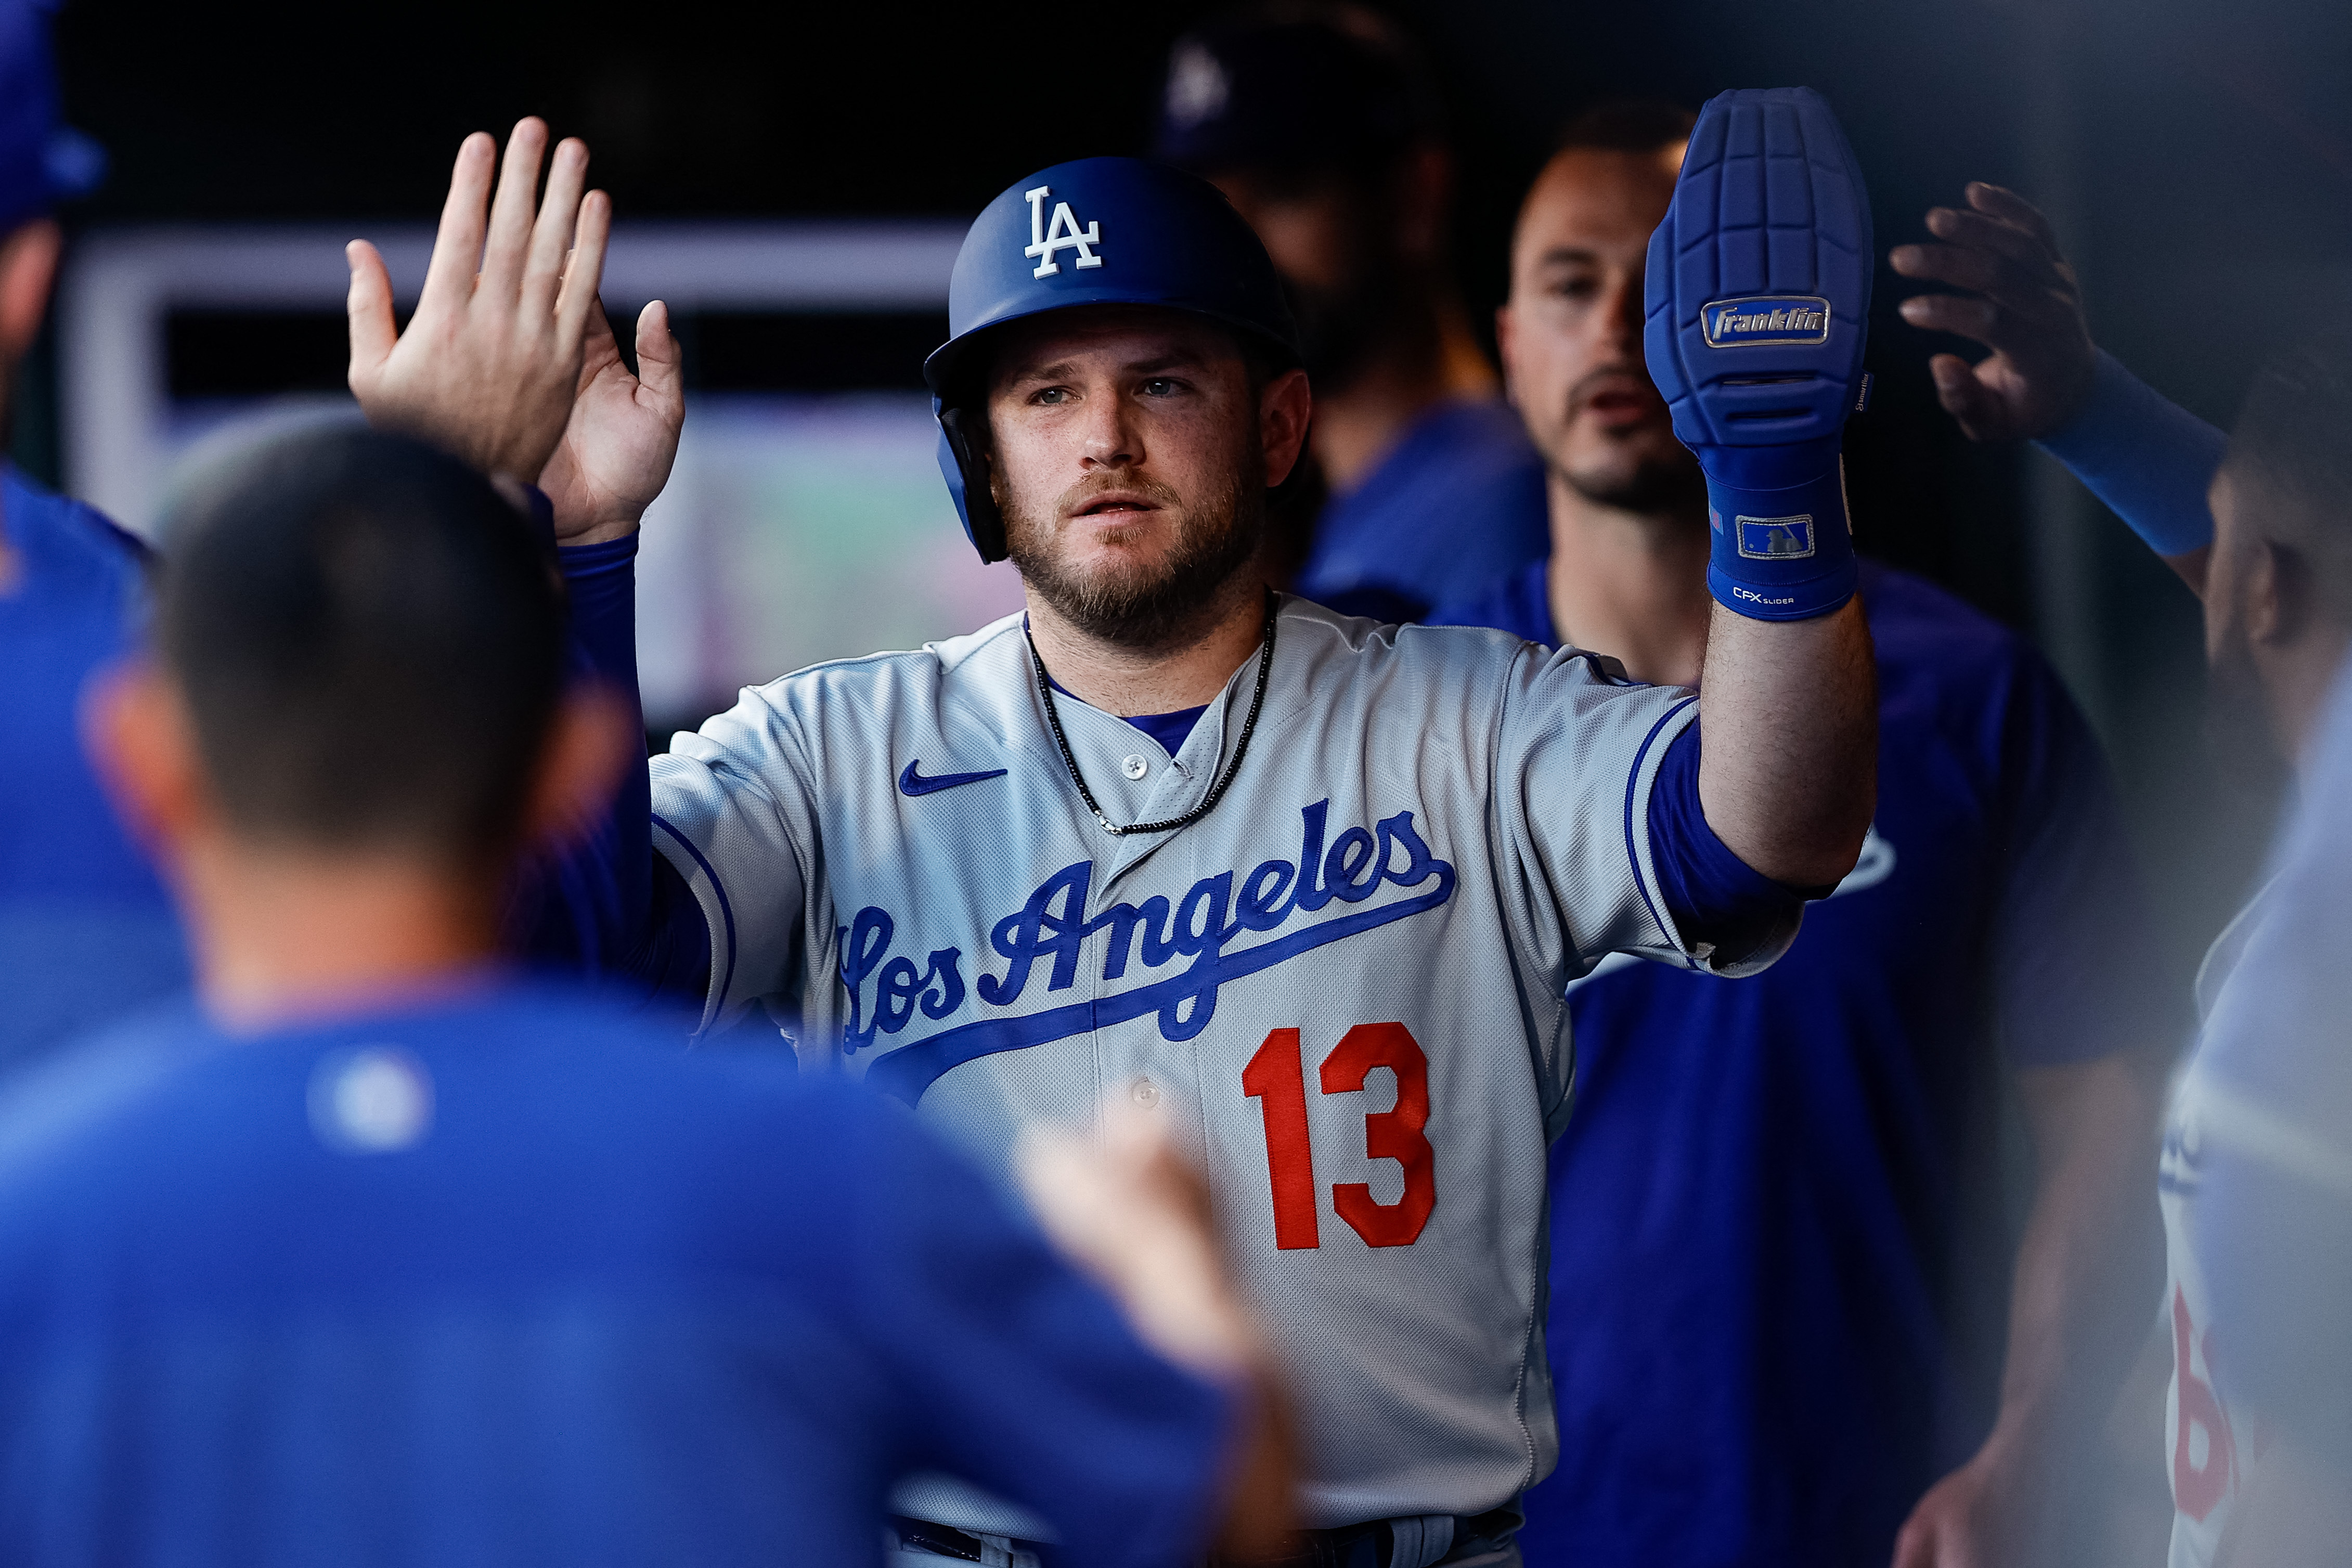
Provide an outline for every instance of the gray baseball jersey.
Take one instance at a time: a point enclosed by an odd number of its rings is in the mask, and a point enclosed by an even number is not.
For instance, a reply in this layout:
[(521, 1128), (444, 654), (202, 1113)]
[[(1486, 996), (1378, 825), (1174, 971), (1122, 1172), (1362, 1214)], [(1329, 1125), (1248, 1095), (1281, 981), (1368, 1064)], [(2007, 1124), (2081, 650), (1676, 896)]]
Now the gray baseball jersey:
[[(1167, 834), (1112, 836), (1087, 811), (1055, 747), (1018, 616), (926, 649), (820, 665), (757, 689), (653, 762), (655, 841), (700, 900), (713, 939), (708, 1022), (758, 1000), (794, 1025), (807, 1067), (847, 1071), (899, 1098), (1001, 1171), (1024, 1123), (1085, 1123), (1107, 1092), (1166, 1110), (1207, 1171), (1220, 1227), (1276, 1343), (1308, 1451), (1302, 1511), (1311, 1526), (1495, 1508), (1549, 1469), (1557, 1448), (1542, 1334), (1547, 1144), (1565, 1118), (1571, 1072), (1562, 988), (1612, 950), (1709, 967), (1717, 956), (1674, 930), (1653, 875), (1646, 801), (1665, 746), (1696, 714), (1689, 691), (1627, 684), (1591, 656), (1469, 628), (1386, 627), (1286, 600), (1257, 730), (1226, 795), (1202, 820)], [(1079, 769), (1113, 821), (1180, 818), (1205, 797), (1242, 734), (1257, 672), (1246, 662), (1172, 758), (1135, 727), (1066, 695), (1054, 699)], [(1794, 936), (1794, 918), (1741, 967), (1761, 967)], [(966, 1509), (965, 1528), (1008, 1528)]]

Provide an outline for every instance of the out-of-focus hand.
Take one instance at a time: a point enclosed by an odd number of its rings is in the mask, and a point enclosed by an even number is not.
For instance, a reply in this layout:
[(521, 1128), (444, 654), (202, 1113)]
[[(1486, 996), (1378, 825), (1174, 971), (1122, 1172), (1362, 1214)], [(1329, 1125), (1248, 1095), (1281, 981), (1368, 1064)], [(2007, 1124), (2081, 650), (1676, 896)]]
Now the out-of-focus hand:
[(662, 301), (646, 305), (636, 324), (637, 374), (629, 373), (601, 304), (592, 304), (576, 393), (562, 439), (537, 482), (552, 503), (557, 539), (566, 545), (593, 544), (624, 536), (636, 527), (646, 509), (664, 488), (675, 461), (684, 413), (680, 356)]
[(1927, 215), (1927, 227), (1941, 243), (1899, 245), (1889, 255), (1894, 270), (1906, 277), (1946, 284), (1969, 294), (1912, 296), (1898, 307), (1906, 321), (1917, 328), (1963, 336), (1983, 343), (1992, 353), (1973, 367), (1957, 354), (1936, 354), (1928, 363), (1940, 402), (1973, 441), (2037, 439), (2063, 427), (2077, 413), (2090, 389), (2096, 358), (2074, 269), (2062, 255), (2050, 224), (2038, 209), (2010, 191), (1980, 182), (1966, 186), (1967, 209), (1935, 207)]
[(1106, 1101), (1098, 1140), (1041, 1125), (1025, 1132), (1014, 1153), (1019, 1179), (1041, 1224), (1062, 1251), (1109, 1290), (1140, 1338), (1168, 1359), (1223, 1385), (1235, 1396), (1237, 1423), (1227, 1456), (1225, 1494), (1213, 1531), (1220, 1550), (1239, 1560), (1287, 1558), (1299, 1545), (1291, 1536), (1298, 1450), (1285, 1396), (1263, 1338), (1231, 1277), (1213, 1222), (1207, 1182), (1169, 1140), (1163, 1118), (1120, 1100)]
[(1112, 1292), (1144, 1341), (1177, 1364), (1223, 1380), (1247, 1373), (1257, 1352), (1257, 1337), (1234, 1291), (1212, 1224), (1206, 1183), (1173, 1146), (1159, 1116), (1114, 1102), (1106, 1103), (1098, 1142), (1064, 1129), (1037, 1125), (1024, 1133), (1015, 1152), (1021, 1184), (1043, 1228), (1064, 1253)]
[(2040, 1492), (2022, 1467), (2007, 1465), (1990, 1446), (1943, 1479), (1920, 1499), (1896, 1537), (1892, 1568), (2008, 1568), (2022, 1560), (2030, 1521), (2039, 1505)]
[(431, 440), (485, 472), (529, 481), (540, 475), (564, 431), (579, 385), (588, 318), (596, 298), (610, 223), (610, 203), (602, 192), (583, 193), (588, 154), (582, 141), (568, 139), (555, 149), (544, 201), (533, 200), (549, 133), (543, 121), (528, 117), (513, 128), (491, 203), (495, 144), (486, 132), (467, 137), (459, 151), (423, 291), (406, 332), (396, 331), (390, 279), (380, 254), (365, 240), (349, 246), (350, 385), (372, 423)]

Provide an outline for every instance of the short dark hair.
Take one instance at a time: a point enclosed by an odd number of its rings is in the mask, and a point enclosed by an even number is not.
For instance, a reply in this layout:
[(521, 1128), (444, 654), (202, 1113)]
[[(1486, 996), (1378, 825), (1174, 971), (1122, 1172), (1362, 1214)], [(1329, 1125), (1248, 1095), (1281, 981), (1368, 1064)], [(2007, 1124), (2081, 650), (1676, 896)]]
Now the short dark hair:
[(1624, 97), (1602, 100), (1587, 107), (1563, 124), (1554, 140), (1553, 153), (1581, 150), (1637, 153), (1654, 152), (1687, 140), (1697, 118), (1692, 110), (1667, 99)]
[(2352, 622), (2352, 331), (2330, 328), (2267, 360), (2257, 373), (2230, 438), (2227, 463), (2256, 490), (2263, 510), (2263, 531), (2303, 555), (2311, 571), (2322, 612), (2336, 622)]
[(186, 698), (207, 778), (233, 826), (257, 838), (331, 847), (394, 849), (452, 863), (511, 848), (562, 685), (564, 613), (561, 580), (529, 521), (480, 476), (445, 453), (399, 435), (341, 428), (279, 437), (232, 462), (173, 512), (157, 575), (157, 642), (162, 662)]

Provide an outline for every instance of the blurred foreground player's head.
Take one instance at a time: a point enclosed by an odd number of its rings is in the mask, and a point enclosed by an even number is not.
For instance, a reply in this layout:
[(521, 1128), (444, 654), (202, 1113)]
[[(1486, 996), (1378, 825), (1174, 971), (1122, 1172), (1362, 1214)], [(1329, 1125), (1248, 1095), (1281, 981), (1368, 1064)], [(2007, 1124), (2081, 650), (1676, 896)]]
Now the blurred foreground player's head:
[(2330, 329), (2265, 362), (2249, 393), (2209, 496), (2215, 527), (2204, 601), (2208, 652), (2216, 685), (2212, 712), (2227, 743), (2261, 744), (2263, 727), (2290, 761), (2305, 754), (2331, 683), (2352, 640), (2352, 334)]
[(1513, 240), (1509, 297), (1497, 314), (1497, 334), (1509, 394), (1557, 483), (1591, 503), (1689, 528), (1704, 519), (1693, 504), (1701, 493), (1696, 462), (1674, 435), (1667, 410), (1645, 368), (1642, 337), (1646, 254), (1651, 235), (1667, 211), (1694, 116), (1669, 103), (1631, 100), (1597, 107), (1572, 121), (1523, 201)]
[[(557, 578), (525, 519), (490, 484), (455, 458), (405, 437), (352, 429), (284, 437), (242, 457), (193, 495), (173, 523), (173, 549), (159, 569), (154, 657), (114, 680), (95, 706), (94, 741), (128, 815), (159, 849), (195, 929), (207, 990), (217, 1007), (265, 1013), (355, 986), (383, 986), (491, 956), (506, 868), (527, 844), (586, 821), (618, 776), (625, 727), (615, 705), (593, 691), (563, 689), (563, 609)], [(289, 930), (281, 917), (315, 901), (336, 917)]]

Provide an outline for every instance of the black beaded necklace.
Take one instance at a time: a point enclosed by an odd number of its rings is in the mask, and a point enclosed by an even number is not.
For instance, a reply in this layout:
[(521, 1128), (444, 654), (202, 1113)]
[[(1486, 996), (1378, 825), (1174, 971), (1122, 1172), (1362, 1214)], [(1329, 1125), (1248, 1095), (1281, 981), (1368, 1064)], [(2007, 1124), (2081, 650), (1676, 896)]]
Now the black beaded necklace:
[(1034, 636), (1024, 623), (1040, 697), (1068, 774), (1090, 812), (1106, 831), (1116, 836), (1175, 831), (1202, 819), (1218, 804), (1238, 770), (1250, 743), (1267, 687), (1275, 643), (1279, 599), (1269, 591), (1259, 664), (1252, 703), (1230, 763), (1199, 806), (1181, 817), (1159, 822), (1117, 825), (1106, 816), (1085, 780), (1058, 717), (1050, 676), (1035, 647)]

